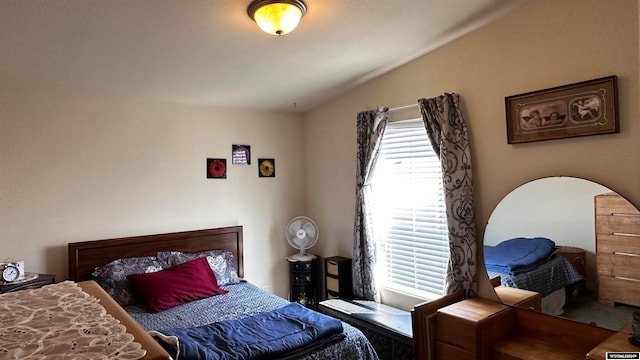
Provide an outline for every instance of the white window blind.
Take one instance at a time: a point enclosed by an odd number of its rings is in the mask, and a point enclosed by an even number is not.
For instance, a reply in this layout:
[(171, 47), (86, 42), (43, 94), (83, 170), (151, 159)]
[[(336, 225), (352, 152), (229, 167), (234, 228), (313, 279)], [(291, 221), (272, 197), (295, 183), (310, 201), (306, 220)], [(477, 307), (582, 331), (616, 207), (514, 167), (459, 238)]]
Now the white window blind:
[(449, 252), (446, 217), (440, 163), (428, 139), (422, 119), (388, 123), (382, 140), (380, 154), (375, 166), (371, 183), (372, 214), (378, 253), (377, 260), (378, 266), (376, 275), (384, 287), (428, 298), (434, 295), (443, 295)]

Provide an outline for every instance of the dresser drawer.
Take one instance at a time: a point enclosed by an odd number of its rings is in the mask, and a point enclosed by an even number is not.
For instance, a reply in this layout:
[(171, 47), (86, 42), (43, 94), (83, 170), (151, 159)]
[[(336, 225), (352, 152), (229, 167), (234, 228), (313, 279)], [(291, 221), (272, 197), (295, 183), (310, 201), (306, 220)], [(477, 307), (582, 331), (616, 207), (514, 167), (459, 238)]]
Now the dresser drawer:
[[(605, 276), (624, 278), (640, 280), (640, 272), (637, 270), (640, 269), (640, 256), (618, 254), (599, 252), (596, 256), (597, 271), (598, 275)], [(640, 281), (639, 283), (635, 286), (640, 286)]]
[(619, 235), (603, 234), (596, 234), (596, 240), (597, 252), (610, 253), (620, 253), (640, 255), (640, 236)]
[(312, 283), (313, 282), (313, 278), (311, 274), (295, 274), (294, 272), (293, 277), (293, 282), (297, 284), (303, 283), (302, 284), (308, 283)]
[(337, 262), (329, 260), (327, 260), (326, 265), (326, 272), (328, 275), (332, 275), (337, 277), (341, 274), (339, 272), (339, 267)]
[(438, 309), (436, 317), (436, 340), (473, 353), (482, 353), (481, 358), (486, 358), (488, 348), (482, 349), (482, 344), (492, 343), (503, 336), (505, 331), (509, 331), (509, 326), (513, 317), (512, 309), (504, 304), (480, 298), (472, 298)]
[(444, 359), (467, 360), (474, 360), (479, 358), (476, 354), (456, 347), (440, 341), (436, 341), (436, 359)]
[(438, 341), (469, 352), (474, 353), (479, 352), (479, 327), (486, 321), (476, 322), (466, 321), (465, 319), (452, 317), (447, 314), (443, 314), (437, 313), (436, 330), (436, 337)]
[(294, 262), (296, 263), (292, 263), (292, 270), (296, 272), (306, 273), (307, 272), (311, 273), (313, 270), (313, 264), (310, 262)]
[(632, 280), (605, 276), (598, 276), (598, 301), (602, 304), (608, 306), (614, 306), (616, 302), (636, 306), (640, 306), (640, 282), (636, 280)]
[(598, 215), (625, 214), (640, 214), (633, 204), (632, 204), (624, 198), (616, 194), (608, 194), (606, 195), (599, 195), (595, 197), (595, 214)]
[(326, 287), (327, 291), (333, 292), (335, 293), (339, 293), (339, 281), (337, 278), (327, 277), (326, 280)]
[(640, 234), (640, 215), (619, 215), (596, 215), (595, 221), (596, 223), (596, 232), (600, 234)]

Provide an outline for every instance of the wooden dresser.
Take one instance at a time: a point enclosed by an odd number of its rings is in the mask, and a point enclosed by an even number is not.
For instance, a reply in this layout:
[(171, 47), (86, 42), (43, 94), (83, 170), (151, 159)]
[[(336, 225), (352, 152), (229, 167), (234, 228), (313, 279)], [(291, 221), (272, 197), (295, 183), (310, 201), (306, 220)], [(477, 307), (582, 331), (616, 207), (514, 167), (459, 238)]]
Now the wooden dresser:
[(613, 306), (617, 302), (636, 306), (640, 306), (640, 212), (635, 206), (619, 195), (614, 192), (595, 196), (596, 265), (598, 280), (598, 302), (604, 305)]
[[(551, 359), (557, 360), (600, 359), (599, 355), (619, 345), (612, 336), (628, 336), (628, 333), (620, 335), (611, 330), (571, 320), (516, 306), (509, 306), (488, 300), (477, 298), (471, 298), (440, 308), (436, 316), (436, 360), (528, 360)], [(629, 346), (624, 345), (618, 351), (629, 351)]]

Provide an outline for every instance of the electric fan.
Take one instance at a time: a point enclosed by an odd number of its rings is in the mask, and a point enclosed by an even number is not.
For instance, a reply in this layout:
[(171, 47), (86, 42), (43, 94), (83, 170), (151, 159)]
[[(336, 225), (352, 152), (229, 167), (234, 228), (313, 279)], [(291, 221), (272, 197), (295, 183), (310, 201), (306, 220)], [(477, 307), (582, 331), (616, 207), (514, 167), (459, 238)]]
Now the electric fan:
[(317, 257), (315, 255), (306, 253), (305, 250), (316, 244), (318, 237), (318, 230), (317, 226), (313, 220), (307, 217), (302, 216), (298, 216), (289, 221), (285, 229), (285, 236), (289, 244), (300, 251), (298, 254), (293, 255), (288, 258), (291, 261), (308, 261)]

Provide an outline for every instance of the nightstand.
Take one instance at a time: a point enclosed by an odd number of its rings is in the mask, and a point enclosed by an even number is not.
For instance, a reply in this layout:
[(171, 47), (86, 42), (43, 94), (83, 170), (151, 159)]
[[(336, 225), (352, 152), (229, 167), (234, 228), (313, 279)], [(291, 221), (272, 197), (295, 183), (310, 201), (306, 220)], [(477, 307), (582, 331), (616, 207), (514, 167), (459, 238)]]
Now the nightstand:
[(21, 290), (39, 288), (45, 285), (54, 284), (55, 282), (55, 276), (50, 274), (37, 274), (38, 276), (37, 278), (30, 280), (1, 285), (0, 286), (0, 294)]
[(348, 258), (337, 256), (325, 258), (325, 299), (346, 298), (352, 298), (352, 271), (351, 267), (352, 261)]
[(299, 261), (288, 259), (289, 263), (290, 277), (290, 301), (297, 302), (306, 307), (316, 309), (317, 303), (317, 293), (316, 289), (317, 265), (318, 259), (317, 257), (307, 261)]
[[(581, 248), (569, 246), (556, 246), (557, 251), (558, 255), (562, 256), (568, 260), (577, 272), (581, 275), (586, 279), (586, 251)], [(586, 292), (585, 285), (585, 281), (579, 283), (568, 288), (572, 291), (573, 296)]]

